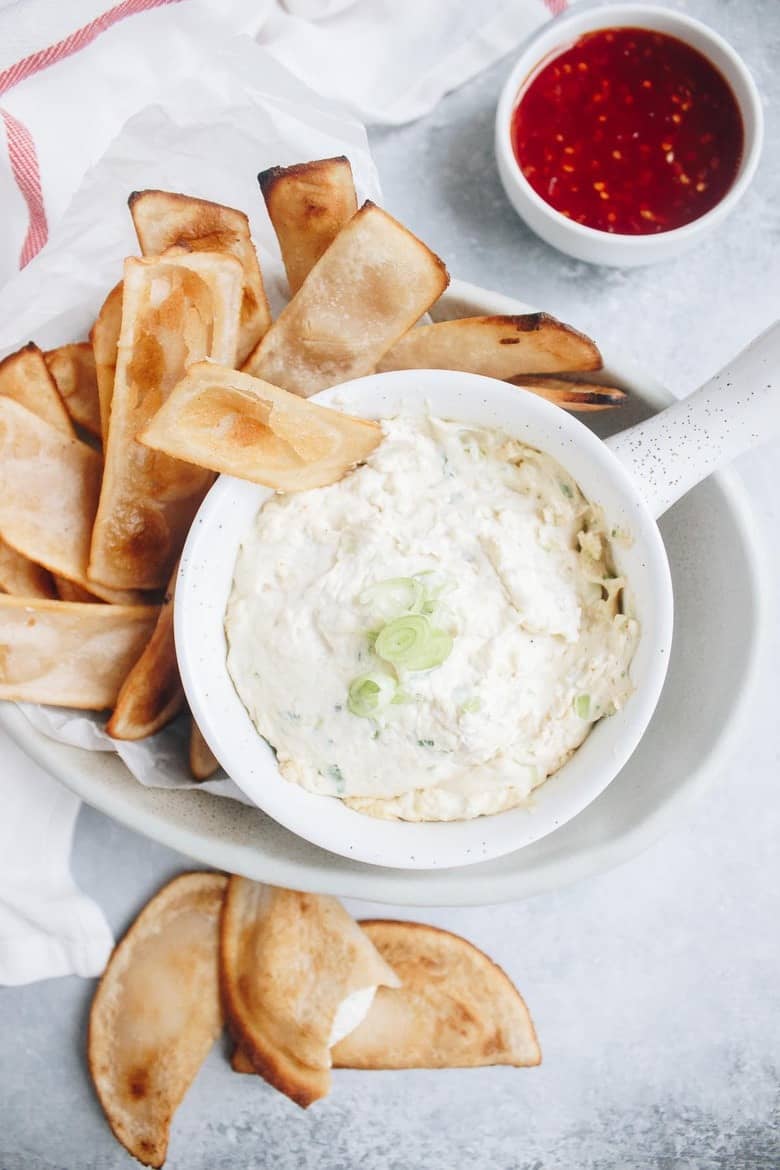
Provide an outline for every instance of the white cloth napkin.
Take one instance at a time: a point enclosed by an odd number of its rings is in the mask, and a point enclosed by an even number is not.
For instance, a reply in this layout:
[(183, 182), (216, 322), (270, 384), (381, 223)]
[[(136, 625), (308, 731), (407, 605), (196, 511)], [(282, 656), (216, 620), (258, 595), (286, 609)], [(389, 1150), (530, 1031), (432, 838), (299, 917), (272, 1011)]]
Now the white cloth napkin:
[(70, 875), (70, 852), (79, 800), (43, 771), (0, 730), (0, 954), (0, 984), (20, 984), (65, 974), (92, 975), (102, 970), (114, 942), (108, 925), (99, 907), (79, 891)]
[[(272, 236), (257, 196), (254, 175), (260, 167), (338, 153), (350, 156), (360, 193), (377, 195), (376, 180), (362, 127), (352, 119), (396, 124), (422, 115), (442, 97), (508, 51), (564, 5), (564, 0), (511, 0), (493, 5), (489, 19), (469, 0), (122, 0), (109, 9), (105, 0), (21, 0), (5, 6), (0, 4), (0, 354), (32, 337), (48, 347), (82, 335), (99, 302), (96, 296), (114, 284), (121, 257), (134, 247), (123, 199), (137, 186), (172, 186), (247, 208), (273, 297)], [(96, 974), (103, 968), (112, 940), (102, 912), (73, 885), (69, 857), (78, 800), (45, 774), (0, 731), (0, 983), (18, 983), (69, 973)]]

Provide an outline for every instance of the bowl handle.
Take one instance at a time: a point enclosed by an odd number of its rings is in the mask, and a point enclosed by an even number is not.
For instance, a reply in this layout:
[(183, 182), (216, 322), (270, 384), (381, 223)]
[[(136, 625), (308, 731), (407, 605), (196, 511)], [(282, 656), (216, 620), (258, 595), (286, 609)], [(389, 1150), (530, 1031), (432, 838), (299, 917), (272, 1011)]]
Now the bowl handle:
[(698, 390), (653, 417), (606, 440), (608, 446), (629, 471), (656, 518), (703, 479), (744, 452), (780, 435), (780, 324), (778, 320)]

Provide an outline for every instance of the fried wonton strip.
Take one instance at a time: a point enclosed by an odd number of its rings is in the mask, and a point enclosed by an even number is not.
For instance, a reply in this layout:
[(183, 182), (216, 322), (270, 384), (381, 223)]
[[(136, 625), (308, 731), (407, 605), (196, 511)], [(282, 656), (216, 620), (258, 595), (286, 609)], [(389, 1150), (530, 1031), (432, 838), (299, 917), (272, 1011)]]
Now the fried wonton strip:
[(141, 443), (181, 460), (285, 491), (304, 490), (333, 483), (369, 455), (382, 439), (382, 430), (377, 422), (356, 418), (304, 400), (257, 378), (205, 361), (191, 367), (165, 403), (140, 435)]
[(190, 873), (181, 875), (164, 887), (146, 906), (115, 949), (93, 999), (89, 1020), (88, 1065), (97, 1094), (112, 1131), (122, 1145), (144, 1165), (161, 1168), (166, 1156), (172, 1117), (222, 1028), (217, 960), (218, 923), (227, 878), (217, 873)]
[(359, 924), (382, 956), (401, 978), (398, 990), (380, 987), (364, 1020), (333, 1048), (333, 1067), (376, 1069), (469, 1067), (503, 1064), (520, 1067), (538, 1065), (542, 1058), (533, 1024), (522, 997), (501, 968), (466, 940), (439, 928), (410, 922), (371, 920)]
[(279, 243), (291, 294), (295, 294), (312, 268), (357, 210), (357, 199), (350, 163), (344, 155), (285, 167), (273, 167), (260, 173), (258, 180), (271, 222)]
[(0, 590), (12, 595), (44, 599), (52, 599), (56, 596), (55, 583), (47, 570), (17, 552), (0, 538)]
[(211, 751), (194, 719), (192, 719), (191, 724), (189, 744), (189, 766), (192, 777), (197, 781), (203, 781), (208, 779), (219, 769), (219, 762)]
[(131, 607), (83, 604), (0, 595), (0, 699), (43, 703), (92, 710), (102, 710), (114, 704), (125, 676), (141, 652), (154, 627), (158, 612), (155, 606)]
[(534, 313), (518, 316), (478, 317), (445, 321), (411, 330), (383, 356), (377, 367), (380, 372), (404, 369), (447, 369), (485, 375), (506, 380), (522, 374), (547, 373), (601, 369), (602, 360), (598, 349), (589, 338), (545, 313)]
[(571, 412), (578, 413), (596, 412), (614, 408), (622, 405), (627, 396), (625, 392), (615, 387), (587, 382), (564, 376), (552, 377), (541, 375), (520, 375), (510, 380), (512, 384), (527, 390), (552, 402)]
[(335, 899), (269, 887), (241, 877), (231, 877), (223, 910), (220, 938), (220, 979), (228, 1027), (256, 1069), (265, 1079), (304, 1108), (329, 1092), (331, 1062), (329, 1040), (339, 1005), (354, 991), (379, 985), (398, 986), (396, 976), (344, 908)]
[(403, 226), (372, 202), (366, 202), (336, 237), (243, 367), (247, 372), (306, 398), (325, 388), (371, 372), (388, 349), (420, 318), (445, 289), (450, 279), (441, 260)]
[(90, 339), (94, 353), (102, 441), (105, 446), (107, 440), (108, 428), (118, 352), (117, 348), (121, 329), (123, 286), (121, 281), (112, 289), (101, 308), (90, 333)]
[(164, 402), (189, 365), (208, 357), (229, 366), (234, 362), (241, 294), (242, 269), (235, 257), (214, 253), (179, 253), (148, 260), (128, 259), (125, 265), (122, 324), (105, 459), (105, 469), (92, 539), (88, 573), (91, 580), (110, 587), (151, 589), (164, 586), (178, 557), (192, 519), (212, 480), (211, 474), (142, 446), (135, 438)]
[(34, 343), (30, 342), (17, 352), (8, 356), (0, 364), (0, 396), (14, 400), (69, 437), (75, 437), (75, 431), (54, 379), (48, 368), (42, 352)]
[(89, 342), (81, 342), (62, 346), (45, 354), (45, 362), (68, 412), (73, 420), (96, 437), (101, 437), (101, 427), (95, 359), (92, 346)]
[(102, 458), (87, 445), (66, 435), (11, 399), (0, 397), (0, 536), (18, 552), (50, 570), (86, 586), (85, 578), (91, 531), (100, 489)]
[(184, 707), (184, 695), (175, 650), (173, 624), (173, 603), (177, 566), (174, 570), (163, 600), (156, 626), (147, 645), (124, 681), (111, 718), (106, 726), (107, 733), (114, 738), (122, 740), (137, 740), (154, 734), (174, 718)]
[(248, 219), (243, 212), (215, 203), (180, 194), (155, 190), (134, 192), (129, 199), (130, 211), (142, 251), (145, 256), (158, 256), (171, 247), (182, 247), (193, 252), (224, 253), (236, 256), (243, 268), (243, 289), (240, 314), (240, 323), (235, 362), (241, 364), (258, 343), (271, 325), (271, 317), (257, 256), (251, 237)]

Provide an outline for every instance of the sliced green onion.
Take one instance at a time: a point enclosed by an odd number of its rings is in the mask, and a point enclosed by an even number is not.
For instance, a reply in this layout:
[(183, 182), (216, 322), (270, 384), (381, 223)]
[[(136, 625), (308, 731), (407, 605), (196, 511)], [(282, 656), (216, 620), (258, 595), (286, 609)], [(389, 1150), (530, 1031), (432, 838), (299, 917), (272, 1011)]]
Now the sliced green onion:
[(364, 718), (372, 718), (378, 714), (393, 701), (396, 691), (396, 682), (387, 675), (377, 672), (357, 676), (349, 685), (347, 709), (354, 715)]
[(461, 710), (466, 713), (474, 713), (480, 711), (482, 704), (481, 699), (477, 696), (469, 699), (462, 704)]
[(374, 648), (377, 655), (393, 666), (412, 671), (427, 670), (444, 662), (452, 650), (452, 637), (444, 631), (434, 628), (426, 616), (419, 614), (408, 614), (389, 623), (377, 635)]
[(577, 716), (583, 720), (589, 720), (590, 716), (590, 694), (579, 694), (574, 701), (574, 709)]
[(422, 583), (414, 577), (399, 577), (385, 580), (370, 586), (363, 590), (358, 599), (361, 605), (368, 606), (380, 619), (389, 620), (401, 614), (419, 612), (425, 599), (425, 591)]

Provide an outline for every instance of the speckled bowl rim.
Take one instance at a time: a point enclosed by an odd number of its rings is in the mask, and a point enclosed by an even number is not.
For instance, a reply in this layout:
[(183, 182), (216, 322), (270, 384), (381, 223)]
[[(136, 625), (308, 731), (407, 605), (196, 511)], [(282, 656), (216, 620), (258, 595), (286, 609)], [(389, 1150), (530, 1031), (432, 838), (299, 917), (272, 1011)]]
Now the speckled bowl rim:
[[(385, 904), (416, 906), (478, 906), (508, 902), (548, 892), (626, 863), (683, 821), (686, 812), (724, 770), (747, 723), (768, 623), (769, 570), (767, 554), (744, 487), (734, 471), (721, 471), (713, 477), (727, 509), (741, 533), (749, 606), (754, 618), (747, 634), (744, 664), (735, 686), (737, 696), (710, 750), (640, 822), (604, 841), (584, 845), (564, 858), (547, 859), (528, 870), (483, 873), (471, 867), (433, 872), (391, 871), (365, 866), (345, 866), (340, 859), (307, 845), (302, 851), (292, 834), (281, 849), (264, 845), (260, 814), (204, 792), (146, 789), (134, 781), (115, 756), (105, 762), (100, 754), (64, 746), (36, 731), (15, 704), (0, 704), (0, 725), (33, 760), (93, 807), (135, 831), (208, 866), (286, 887)], [(461, 281), (453, 281), (442, 302), (442, 317), (484, 313), (524, 313), (532, 307), (491, 290)], [(659, 409), (674, 400), (666, 387), (635, 364), (605, 350), (606, 366), (629, 388), (635, 385), (638, 396)]]

